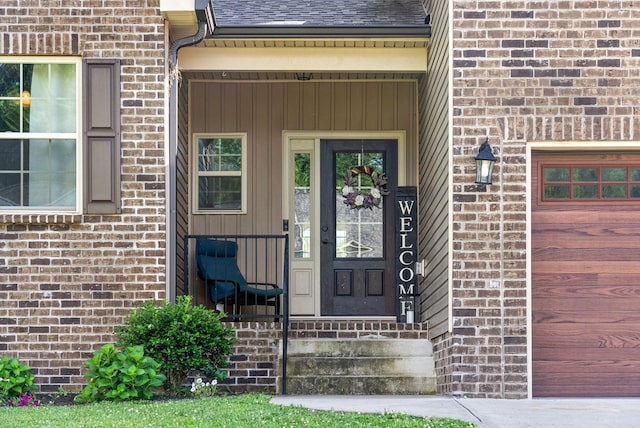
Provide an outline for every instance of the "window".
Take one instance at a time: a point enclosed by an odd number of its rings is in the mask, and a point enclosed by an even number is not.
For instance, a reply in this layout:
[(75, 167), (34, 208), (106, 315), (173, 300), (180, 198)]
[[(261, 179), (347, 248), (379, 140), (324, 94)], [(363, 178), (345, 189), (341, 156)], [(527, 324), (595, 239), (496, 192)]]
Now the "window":
[(544, 165), (543, 170), (543, 201), (583, 201), (600, 202), (614, 200), (631, 200), (640, 201), (640, 165), (590, 165), (560, 166)]
[(0, 57), (0, 211), (79, 211), (81, 136), (79, 106), (81, 60), (73, 58), (38, 58), (28, 59), (13, 57)]
[(246, 134), (199, 134), (194, 136), (195, 146), (194, 152), (196, 156), (195, 165), (197, 165), (195, 181), (195, 211), (199, 213), (246, 213)]

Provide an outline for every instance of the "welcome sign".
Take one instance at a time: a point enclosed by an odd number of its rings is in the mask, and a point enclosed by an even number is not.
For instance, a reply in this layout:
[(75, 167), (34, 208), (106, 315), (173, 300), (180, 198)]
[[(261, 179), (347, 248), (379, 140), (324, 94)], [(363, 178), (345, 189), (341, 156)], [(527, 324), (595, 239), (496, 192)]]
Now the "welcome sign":
[(417, 187), (413, 186), (397, 187), (395, 202), (396, 234), (396, 276), (398, 303), (397, 316), (397, 322), (415, 322), (415, 302), (417, 294), (417, 278), (415, 268), (418, 258), (417, 235)]

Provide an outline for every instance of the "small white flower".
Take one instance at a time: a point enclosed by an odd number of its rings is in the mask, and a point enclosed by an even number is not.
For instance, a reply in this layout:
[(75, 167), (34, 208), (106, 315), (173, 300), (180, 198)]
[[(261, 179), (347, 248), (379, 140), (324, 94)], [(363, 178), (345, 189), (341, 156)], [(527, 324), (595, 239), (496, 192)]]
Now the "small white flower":
[(376, 188), (373, 188), (370, 193), (374, 199), (377, 199), (381, 197), (380, 191)]
[(208, 382), (206, 382), (205, 386), (208, 387), (210, 386), (210, 383)]
[(342, 191), (343, 196), (345, 196), (353, 192), (353, 190), (351, 186), (345, 186), (347, 185), (343, 186)]
[(357, 195), (355, 199), (355, 205), (358, 206), (362, 206), (364, 202), (364, 196), (362, 195)]
[(213, 381), (212, 379), (211, 385), (213, 386), (217, 385), (217, 381), (218, 382), (215, 378)]
[(196, 392), (196, 387), (194, 386), (196, 385), (192, 386), (191, 390), (192, 394), (194, 392)]

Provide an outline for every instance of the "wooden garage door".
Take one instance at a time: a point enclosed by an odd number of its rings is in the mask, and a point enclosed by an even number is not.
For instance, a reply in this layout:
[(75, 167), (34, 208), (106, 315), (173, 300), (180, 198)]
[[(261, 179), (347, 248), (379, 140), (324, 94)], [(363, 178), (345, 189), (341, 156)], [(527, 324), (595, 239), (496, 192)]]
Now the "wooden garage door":
[(539, 397), (619, 397), (640, 396), (640, 153), (593, 154), (534, 154), (532, 205), (532, 275), (533, 395)]

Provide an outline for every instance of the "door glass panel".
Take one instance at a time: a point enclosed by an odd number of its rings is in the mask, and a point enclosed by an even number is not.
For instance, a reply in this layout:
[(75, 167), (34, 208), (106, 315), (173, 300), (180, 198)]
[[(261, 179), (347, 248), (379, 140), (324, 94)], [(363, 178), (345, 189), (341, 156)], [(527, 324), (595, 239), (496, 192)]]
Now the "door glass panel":
[(598, 181), (598, 168), (584, 167), (586, 168), (573, 168), (573, 181)]
[(569, 191), (570, 188), (569, 185), (544, 185), (544, 199), (569, 199), (570, 196)]
[(602, 198), (626, 198), (627, 196), (626, 192), (627, 192), (627, 184), (608, 184), (602, 186)]
[(295, 213), (294, 226), (294, 258), (307, 258), (311, 257), (311, 247), (310, 243), (311, 233), (311, 220), (310, 216), (311, 210), (311, 157), (310, 153), (296, 153), (294, 159), (295, 179), (294, 194)]
[[(353, 209), (346, 203), (342, 192), (345, 174), (349, 174), (352, 168), (362, 165), (367, 165), (372, 167), (382, 174), (383, 160), (383, 153), (336, 153), (336, 182), (335, 191), (336, 215), (336, 258), (382, 258), (384, 253), (383, 227), (384, 199), (380, 202), (379, 207)], [(362, 173), (355, 176), (355, 183), (352, 187), (354, 192), (367, 196), (373, 188), (371, 177)]]
[(602, 181), (627, 181), (627, 167), (621, 168), (602, 168)]
[(558, 182), (569, 181), (569, 168), (557, 168), (544, 168), (544, 177), (545, 181), (553, 181)]
[(589, 199), (598, 198), (598, 185), (573, 185), (573, 197), (576, 199)]

